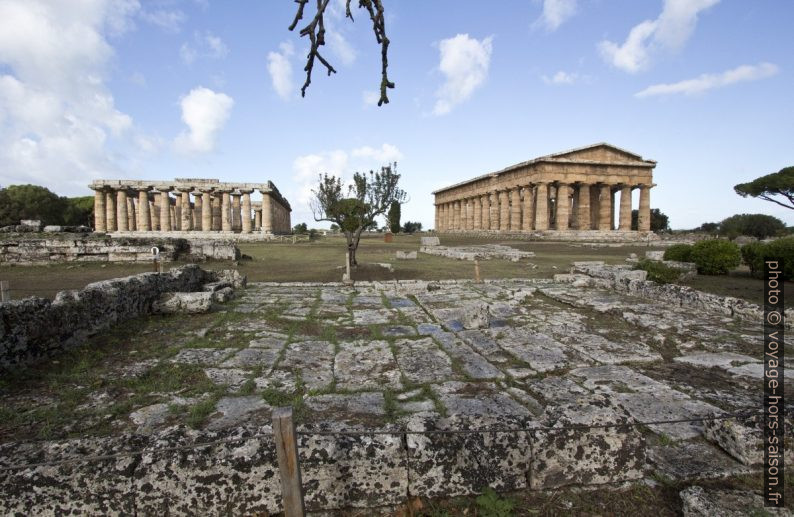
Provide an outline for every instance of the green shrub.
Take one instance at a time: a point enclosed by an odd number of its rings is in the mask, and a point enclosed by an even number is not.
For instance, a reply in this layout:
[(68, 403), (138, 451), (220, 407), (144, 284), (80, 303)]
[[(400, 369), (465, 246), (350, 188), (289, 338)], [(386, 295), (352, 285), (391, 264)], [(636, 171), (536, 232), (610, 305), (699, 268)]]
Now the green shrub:
[(738, 214), (722, 220), (720, 224), (719, 233), (731, 239), (733, 239), (740, 235), (752, 236), (761, 239), (785, 233), (785, 224), (779, 219), (775, 217), (763, 214)]
[(664, 255), (664, 260), (684, 262), (692, 262), (691, 257), (693, 245), (688, 244), (676, 244), (666, 249)]
[(756, 242), (751, 242), (741, 247), (741, 252), (742, 260), (750, 269), (752, 275), (759, 276), (763, 273), (763, 257), (766, 246), (766, 243)]
[(705, 240), (697, 243), (693, 246), (691, 258), (696, 265), (698, 273), (709, 275), (717, 275), (726, 274), (732, 269), (740, 265), (741, 259), (741, 254), (738, 245), (729, 241), (721, 240)]
[(784, 237), (765, 244), (762, 250), (762, 255), (758, 261), (760, 266), (758, 272), (759, 274), (763, 274), (763, 257), (774, 258), (783, 261), (783, 271), (785, 280), (794, 280), (794, 237)]
[(660, 262), (643, 259), (637, 264), (637, 269), (645, 270), (648, 274), (647, 279), (662, 284), (675, 283), (680, 277), (682, 272), (678, 269), (670, 267)]

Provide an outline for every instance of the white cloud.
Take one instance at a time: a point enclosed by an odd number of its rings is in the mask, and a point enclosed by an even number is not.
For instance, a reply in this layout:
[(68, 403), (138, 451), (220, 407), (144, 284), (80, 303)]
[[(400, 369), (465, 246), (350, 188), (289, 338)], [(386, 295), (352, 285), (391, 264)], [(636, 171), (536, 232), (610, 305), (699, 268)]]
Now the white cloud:
[(274, 89), (281, 98), (285, 100), (289, 99), (293, 93), (294, 89), (292, 74), (292, 66), (290, 59), (294, 52), (293, 44), (289, 41), (280, 44), (279, 48), (279, 52), (272, 51), (268, 53), (268, 69)]
[(357, 58), (357, 54), (355, 50), (341, 33), (335, 30), (328, 30), (327, 35), (327, 45), (332, 52), (345, 66), (349, 66), (353, 64)]
[(184, 12), (180, 10), (154, 9), (155, 10), (141, 12), (141, 18), (148, 23), (155, 25), (168, 32), (175, 33), (180, 32), (183, 24), (187, 18)]
[(234, 103), (232, 98), (225, 94), (216, 92), (204, 87), (196, 87), (180, 100), (182, 119), (188, 127), (188, 131), (180, 134), (175, 141), (175, 146), (178, 151), (184, 153), (201, 153), (213, 151), (218, 132), (222, 129), (228, 119), (232, 107)]
[(5, 0), (0, 3), (0, 129), (0, 183), (41, 183), (61, 193), (83, 192), (87, 181), (112, 174), (120, 168), (106, 146), (112, 139), (128, 139), (133, 122), (130, 116), (118, 110), (105, 82), (106, 73), (114, 52), (105, 34), (119, 35), (132, 26), (131, 18), (140, 9), (136, 0), (98, 0), (76, 4), (69, 2), (48, 2), (33, 0)]
[(554, 31), (577, 12), (577, 0), (543, 0), (543, 10), (540, 18), (534, 24), (542, 24), (548, 31)]
[(666, 49), (676, 51), (683, 47), (694, 31), (700, 12), (705, 10), (717, 4), (720, 0), (664, 0), (663, 10), (657, 19), (644, 21), (632, 28), (626, 40), (622, 45), (606, 40), (599, 43), (598, 47), (603, 59), (612, 65), (630, 73), (635, 73), (648, 67), (650, 63), (650, 55), (659, 49)]
[(383, 165), (396, 161), (402, 158), (402, 154), (396, 146), (384, 143), (380, 149), (365, 146), (354, 149), (352, 152), (352, 157), (370, 159)]
[(368, 107), (377, 105), (380, 98), (380, 93), (376, 91), (367, 90), (362, 93), (362, 98), (364, 105)]
[(459, 34), (454, 37), (443, 40), (439, 43), (440, 57), (439, 69), (445, 77), (445, 82), (436, 93), (437, 100), (434, 106), (433, 114), (438, 115), (448, 114), (458, 104), (465, 101), (484, 83), (488, 74), (492, 50), (492, 36), (479, 41), (466, 34)]
[(378, 170), (387, 163), (401, 158), (402, 154), (397, 147), (391, 144), (385, 143), (378, 147), (364, 146), (348, 151), (341, 149), (300, 156), (293, 161), (293, 180), (297, 186), (289, 193), (289, 198), (293, 204), (293, 222), (304, 220), (309, 221), (313, 220), (311, 212), (310, 203), (313, 198), (312, 190), (316, 188), (319, 175), (326, 174), (341, 178), (346, 186), (351, 183), (354, 172), (367, 172), (371, 170)]
[(542, 79), (546, 84), (561, 85), (568, 84), (572, 84), (576, 82), (579, 78), (578, 74), (574, 73), (568, 73), (564, 71), (559, 71), (550, 77), (546, 75), (542, 75)]
[(208, 31), (202, 33), (198, 32), (194, 32), (193, 44), (186, 42), (181, 45), (179, 53), (183, 62), (189, 65), (200, 58), (219, 59), (225, 58), (228, 54), (228, 48), (221, 38)]
[(703, 74), (696, 78), (673, 83), (653, 85), (635, 94), (635, 96), (641, 98), (653, 96), (679, 94), (690, 95), (702, 93), (711, 89), (727, 86), (735, 83), (763, 79), (776, 75), (779, 70), (777, 65), (770, 63), (763, 63), (756, 65), (743, 65), (719, 74)]

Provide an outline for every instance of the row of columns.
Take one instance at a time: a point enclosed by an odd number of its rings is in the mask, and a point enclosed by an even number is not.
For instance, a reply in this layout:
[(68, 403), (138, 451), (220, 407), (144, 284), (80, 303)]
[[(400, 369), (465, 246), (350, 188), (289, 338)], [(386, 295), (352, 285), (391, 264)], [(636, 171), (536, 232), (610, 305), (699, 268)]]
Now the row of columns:
[[(128, 188), (92, 187), (95, 191), (94, 204), (95, 232), (134, 231), (213, 231), (251, 233), (258, 230), (267, 233), (288, 233), (291, 229), (290, 210), (280, 203), (273, 200), (268, 192), (263, 192), (263, 200), (260, 204), (252, 203), (250, 196), (254, 189), (228, 189), (210, 188), (204, 189), (142, 188), (138, 189)], [(174, 190), (174, 198), (169, 194)]]
[[(607, 230), (630, 231), (632, 207), (631, 192), (636, 188), (640, 190), (638, 214), (638, 230), (642, 232), (650, 231), (650, 189), (653, 185), (600, 184), (577, 183), (571, 184), (559, 182), (540, 182), (463, 198), (454, 201), (436, 204), (435, 227), (440, 231), (492, 230), (501, 231), (564, 230)], [(620, 205), (618, 227), (614, 226), (614, 195), (620, 191)]]

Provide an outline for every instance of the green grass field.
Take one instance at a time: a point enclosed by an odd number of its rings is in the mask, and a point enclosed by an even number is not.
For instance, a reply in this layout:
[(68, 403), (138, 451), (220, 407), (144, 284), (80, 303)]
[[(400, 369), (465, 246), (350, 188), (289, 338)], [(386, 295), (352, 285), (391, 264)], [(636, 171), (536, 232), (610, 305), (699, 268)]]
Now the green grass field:
[[(342, 236), (329, 236), (310, 242), (240, 243), (240, 250), (248, 257), (234, 265), (229, 262), (206, 262), (202, 266), (214, 269), (235, 267), (251, 281), (272, 281), (329, 282), (342, 280), (346, 244)], [(662, 248), (642, 245), (615, 247), (590, 247), (574, 243), (504, 240), (442, 235), (442, 244), (448, 246), (484, 244), (505, 244), (521, 250), (536, 252), (535, 258), (514, 263), (506, 260), (480, 260), (481, 276), (486, 279), (503, 278), (550, 278), (554, 273), (566, 272), (573, 261), (600, 260), (616, 264), (625, 263), (625, 259), (631, 252), (643, 257), (645, 251)], [(419, 253), (417, 260), (395, 260), (395, 252), (419, 250), (420, 235), (395, 235), (393, 243), (385, 243), (382, 234), (364, 235), (358, 252), (359, 268), (353, 271), (353, 278), (360, 281), (371, 280), (416, 279), (433, 280), (474, 278), (474, 262), (448, 259)], [(58, 290), (80, 288), (91, 282), (135, 274), (152, 270), (152, 264), (69, 263), (40, 266), (0, 266), (0, 280), (9, 280), (14, 300), (33, 295), (52, 298)], [(699, 276), (685, 283), (694, 288), (727, 296), (734, 296), (758, 303), (762, 295), (762, 282), (740, 270), (728, 276)], [(391, 263), (394, 271), (390, 272), (376, 263)], [(181, 263), (169, 263), (166, 268), (178, 267)]]

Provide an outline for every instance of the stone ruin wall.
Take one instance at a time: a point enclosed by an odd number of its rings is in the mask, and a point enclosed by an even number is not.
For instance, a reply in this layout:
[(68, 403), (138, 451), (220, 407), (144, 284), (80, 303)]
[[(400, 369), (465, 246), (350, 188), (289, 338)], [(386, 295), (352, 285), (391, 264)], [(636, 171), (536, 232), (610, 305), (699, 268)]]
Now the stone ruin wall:
[(193, 261), (214, 260), (236, 260), (240, 258), (240, 251), (234, 242), (213, 240), (106, 238), (12, 238), (0, 240), (0, 264), (34, 265), (55, 262), (105, 262), (120, 263), (153, 262), (152, 247), (158, 247), (160, 260), (168, 262), (181, 259), (188, 259)]
[(53, 301), (36, 297), (0, 303), (0, 370), (33, 362), (52, 355), (79, 344), (85, 337), (120, 322), (151, 313), (155, 304), (164, 293), (202, 291), (208, 283), (219, 281), (219, 275), (230, 275), (223, 272), (208, 272), (195, 265), (187, 265), (164, 273), (144, 273), (127, 277), (91, 283), (81, 290), (59, 292)]

